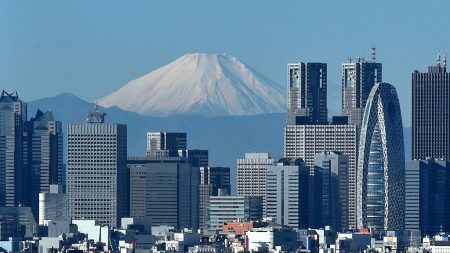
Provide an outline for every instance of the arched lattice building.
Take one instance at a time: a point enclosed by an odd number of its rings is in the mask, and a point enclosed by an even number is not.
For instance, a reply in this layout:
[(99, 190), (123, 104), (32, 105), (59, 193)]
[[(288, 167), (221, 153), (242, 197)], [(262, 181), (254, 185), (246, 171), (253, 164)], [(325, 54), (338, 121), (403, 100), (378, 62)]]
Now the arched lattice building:
[(372, 88), (366, 105), (362, 123), (358, 160), (357, 183), (357, 224), (358, 228), (371, 228), (379, 230), (402, 230), (404, 227), (404, 198), (405, 192), (404, 181), (405, 161), (402, 119), (399, 101), (395, 87), (388, 83), (378, 83)]

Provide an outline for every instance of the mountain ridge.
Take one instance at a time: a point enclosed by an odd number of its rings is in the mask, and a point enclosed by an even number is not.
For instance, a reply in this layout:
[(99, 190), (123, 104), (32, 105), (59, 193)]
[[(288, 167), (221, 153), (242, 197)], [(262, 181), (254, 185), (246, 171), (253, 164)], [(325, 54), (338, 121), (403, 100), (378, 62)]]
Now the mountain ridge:
[[(242, 158), (245, 152), (270, 152), (273, 157), (281, 157), (283, 153), (283, 131), (285, 119), (285, 113), (266, 114), (246, 116), (222, 116), (210, 117), (199, 115), (174, 115), (163, 117), (146, 116), (126, 111), (116, 107), (110, 108), (99, 107), (100, 111), (106, 112), (106, 122), (123, 123), (127, 124), (128, 142), (128, 156), (145, 156), (146, 146), (146, 133), (152, 131), (187, 132), (188, 149), (209, 149), (210, 166), (217, 166), (230, 167), (232, 172), (232, 179), (235, 183), (236, 176), (235, 171), (237, 158)], [(44, 98), (28, 102), (28, 117), (34, 116), (38, 108), (44, 111), (51, 110), (56, 120), (62, 121), (65, 147), (64, 151), (65, 161), (67, 154), (67, 127), (69, 123), (81, 123), (86, 121), (87, 114), (94, 109), (94, 103), (88, 102), (72, 94), (64, 94), (53, 97)]]

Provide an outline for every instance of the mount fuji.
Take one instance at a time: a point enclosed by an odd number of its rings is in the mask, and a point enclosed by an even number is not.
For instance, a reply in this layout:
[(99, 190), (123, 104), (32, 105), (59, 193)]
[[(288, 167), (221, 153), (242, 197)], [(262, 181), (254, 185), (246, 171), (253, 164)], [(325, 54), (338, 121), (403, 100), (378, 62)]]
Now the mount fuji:
[(286, 95), (283, 89), (277, 84), (247, 66), (235, 57), (227, 54), (216, 54), (194, 53), (184, 55), (172, 62), (143, 76), (131, 81), (116, 91), (100, 99), (98, 104), (107, 108), (114, 106), (127, 111), (135, 112), (142, 115), (153, 116), (166, 116), (182, 114), (207, 116), (252, 115), (285, 112)]

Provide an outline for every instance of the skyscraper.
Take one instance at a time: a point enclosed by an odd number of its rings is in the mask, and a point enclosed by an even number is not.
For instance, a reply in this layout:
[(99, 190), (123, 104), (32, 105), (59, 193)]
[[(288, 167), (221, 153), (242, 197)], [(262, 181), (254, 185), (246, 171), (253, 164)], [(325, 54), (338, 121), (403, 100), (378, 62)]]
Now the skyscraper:
[(450, 160), (450, 73), (446, 73), (446, 57), (444, 57), (444, 63), (440, 64), (440, 57), (438, 57), (437, 65), (428, 67), (428, 70), (425, 74), (415, 70), (412, 76), (412, 160), (420, 159), (423, 160), (428, 158), (432, 158)]
[(169, 158), (154, 159), (146, 157), (147, 158), (131, 158), (127, 161), (130, 175), (130, 216), (136, 218), (150, 218), (153, 224), (168, 225), (173, 226), (179, 229), (187, 228), (198, 229), (199, 191), (199, 167), (193, 167), (186, 159), (167, 157)]
[(375, 84), (382, 81), (382, 63), (375, 63), (375, 52), (373, 47), (373, 56), (371, 62), (366, 62), (365, 60), (358, 57), (356, 62), (350, 62), (342, 64), (342, 115), (348, 116), (348, 123), (356, 126), (360, 128), (367, 99), (372, 88)]
[(433, 235), (442, 231), (448, 231), (450, 228), (450, 161), (430, 159), (425, 160), (415, 160), (407, 162), (405, 172), (405, 229), (410, 230), (421, 230), (423, 235)]
[(161, 157), (179, 157), (179, 150), (187, 150), (187, 137), (186, 133), (162, 132), (147, 132), (147, 156), (151, 156), (156, 158)]
[(267, 207), (266, 216), (269, 217), (274, 218), (278, 224), (289, 226), (298, 229), (304, 229), (308, 228), (308, 207), (309, 171), (309, 167), (304, 164), (303, 160), (298, 158), (296, 159), (280, 159), (276, 164), (267, 166)]
[[(347, 155), (349, 160), (348, 177), (348, 194), (349, 202), (348, 206), (349, 228), (356, 228), (356, 159), (357, 155), (356, 132), (356, 125), (336, 124), (333, 121), (331, 124), (314, 125), (302, 124), (285, 126), (285, 136), (284, 147), (285, 157), (291, 158), (300, 157), (304, 160), (306, 165), (310, 167), (312, 176), (314, 173), (314, 158), (317, 153), (328, 151), (337, 151)], [(309, 194), (314, 198), (315, 194), (313, 184)]]
[(29, 188), (30, 205), (35, 218), (37, 218), (39, 213), (39, 194), (50, 190), (50, 185), (60, 185), (63, 192), (66, 186), (66, 177), (63, 165), (63, 142), (62, 123), (54, 119), (52, 111), (43, 112), (38, 110), (35, 117), (28, 122), (28, 139), (29, 143), (28, 148), (30, 173), (29, 176), (31, 180)]
[(319, 227), (324, 227), (329, 225), (336, 231), (341, 231), (349, 228), (348, 223), (349, 200), (348, 189), (348, 171), (349, 161), (348, 156), (338, 152), (330, 151), (332, 152), (322, 152), (315, 155), (314, 160), (316, 171), (320, 171), (319, 192), (315, 197), (315, 199), (318, 203), (318, 210), (315, 211), (319, 214)]
[(230, 168), (226, 167), (200, 167), (200, 174), (199, 197), (199, 228), (204, 228), (205, 220), (205, 204), (210, 196), (214, 196), (223, 195), (229, 195), (231, 190), (230, 173)]
[(403, 130), (400, 106), (396, 90), (391, 84), (385, 83), (378, 83), (372, 89), (368, 98), (362, 123), (358, 160), (357, 213), (358, 228), (367, 227), (382, 230), (402, 230), (404, 227), (404, 198), (405, 190), (404, 186), (405, 170), (404, 148), (403, 137)]
[(288, 124), (295, 124), (299, 119), (314, 124), (327, 123), (327, 63), (309, 63), (299, 62), (297, 63), (290, 63), (287, 67), (288, 93)]
[(0, 206), (4, 206), (13, 207), (19, 204), (29, 205), (29, 198), (25, 197), (24, 187), (28, 185), (29, 181), (27, 174), (28, 166), (27, 161), (28, 157), (24, 153), (27, 147), (27, 143), (24, 137), (26, 134), (27, 104), (20, 100), (16, 92), (10, 94), (2, 90), (0, 98)]
[(96, 110), (88, 114), (87, 123), (81, 123), (69, 124), (68, 129), (68, 179), (67, 186), (68, 208), (69, 216), (73, 219), (90, 219), (95, 220), (100, 224), (108, 225), (116, 227), (120, 224), (120, 218), (127, 216), (128, 212), (128, 175), (126, 161), (127, 163), (127, 128), (126, 124), (106, 123), (104, 121), (105, 114)]
[(240, 196), (259, 196), (263, 198), (263, 215), (265, 215), (266, 207), (266, 174), (268, 165), (273, 165), (274, 160), (271, 158), (269, 153), (245, 153), (245, 157), (242, 159), (237, 159), (237, 194)]
[(183, 157), (187, 158), (194, 167), (208, 167), (209, 161), (209, 154), (208, 150), (192, 149), (181, 149), (183, 150), (178, 150), (179, 157)]

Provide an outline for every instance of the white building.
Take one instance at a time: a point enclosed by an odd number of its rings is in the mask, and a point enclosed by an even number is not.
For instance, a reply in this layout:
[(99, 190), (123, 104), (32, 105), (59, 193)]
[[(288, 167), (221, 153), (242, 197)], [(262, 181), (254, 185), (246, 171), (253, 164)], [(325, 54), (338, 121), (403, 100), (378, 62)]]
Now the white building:
[(68, 208), (69, 216), (73, 219), (88, 219), (95, 220), (100, 224), (109, 225), (113, 227), (118, 227), (121, 218), (126, 216), (128, 208), (127, 201), (128, 196), (126, 188), (128, 184), (127, 155), (127, 126), (123, 124), (108, 123), (104, 123), (104, 118), (105, 114), (98, 111), (89, 113), (87, 123), (68, 124), (68, 179), (67, 186)]
[(245, 153), (245, 157), (242, 159), (237, 159), (237, 194), (240, 196), (259, 196), (263, 198), (263, 215), (265, 215), (266, 207), (266, 173), (268, 165), (273, 165), (274, 160), (271, 157), (269, 153)]
[(263, 228), (255, 228), (250, 231), (245, 233), (248, 239), (248, 251), (252, 252), (257, 251), (266, 250), (270, 251), (274, 249), (278, 246), (282, 246), (284, 251), (289, 252), (298, 248), (299, 244), (297, 237), (297, 232), (289, 228), (280, 226), (270, 226)]
[(103, 246), (105, 252), (107, 252), (109, 247), (109, 244), (111, 236), (111, 231), (109, 226), (105, 226), (97, 225), (96, 221), (94, 220), (73, 220), (72, 223), (73, 224), (77, 225), (78, 229), (78, 232), (82, 233), (87, 235), (88, 240), (92, 240), (96, 243), (99, 242), (103, 243), (104, 248)]
[(39, 241), (39, 247), (38, 252), (41, 253), (45, 253), (50, 252), (50, 249), (60, 249), (62, 246), (63, 239), (59, 237), (42, 237)]
[(191, 247), (199, 244), (200, 240), (200, 235), (196, 233), (192, 233), (192, 231), (185, 229), (187, 230), (178, 233), (174, 233), (169, 239), (165, 241), (166, 245), (166, 250), (179, 252), (179, 251), (183, 252), (185, 247)]
[(308, 227), (307, 219), (308, 209), (308, 188), (309, 168), (304, 163), (302, 159), (281, 159), (274, 165), (269, 165), (267, 168), (267, 204), (266, 217), (274, 218), (277, 223), (299, 229)]
[(67, 195), (62, 192), (62, 185), (50, 185), (50, 188), (49, 192), (39, 193), (39, 225), (44, 225), (45, 220), (54, 220), (55, 218), (64, 217), (68, 217), (67, 206)]

